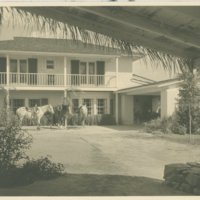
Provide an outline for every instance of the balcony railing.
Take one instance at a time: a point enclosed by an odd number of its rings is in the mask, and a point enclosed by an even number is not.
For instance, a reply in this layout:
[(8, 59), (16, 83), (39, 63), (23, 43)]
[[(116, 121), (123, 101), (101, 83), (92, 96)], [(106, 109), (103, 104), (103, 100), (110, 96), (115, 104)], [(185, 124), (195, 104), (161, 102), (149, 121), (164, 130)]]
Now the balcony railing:
[[(64, 74), (34, 73), (10, 73), (9, 76), (9, 85), (14, 86), (20, 86), (29, 87), (33, 86), (38, 87), (42, 86), (45, 87), (49, 87), (53, 86), (60, 87), (68, 86), (73, 87), (81, 87), (90, 88), (94, 87), (105, 88), (112, 88), (116, 87), (116, 76), (114, 75), (91, 75), (71, 74), (67, 74), (65, 77)], [(5, 73), (0, 73), (0, 85), (6, 85), (7, 81), (7, 74)]]

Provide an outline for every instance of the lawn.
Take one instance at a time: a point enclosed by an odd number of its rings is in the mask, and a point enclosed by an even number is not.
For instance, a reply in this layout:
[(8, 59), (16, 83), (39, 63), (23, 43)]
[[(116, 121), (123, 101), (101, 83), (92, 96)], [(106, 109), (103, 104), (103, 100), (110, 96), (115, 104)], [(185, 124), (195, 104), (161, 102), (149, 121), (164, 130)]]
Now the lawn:
[(116, 127), (112, 126), (108, 127), (92, 126), (94, 127), (75, 128), (71, 128), (67, 130), (54, 128), (52, 129), (46, 128), (42, 128), (39, 132), (34, 129), (29, 128), (28, 130), (34, 137), (32, 148), (28, 152), (29, 156), (36, 158), (43, 156), (50, 155), (53, 161), (60, 162), (64, 164), (66, 171), (66, 175), (57, 179), (49, 181), (39, 181), (27, 186), (12, 188), (0, 188), (0, 194), (5, 196), (10, 195), (36, 195), (44, 196), (42, 195), (58, 196), (62, 195), (66, 196), (73, 195), (80, 196), (85, 196), (95, 195), (99, 196), (112, 195), (122, 196), (131, 195), (185, 195), (184, 193), (171, 189), (163, 184), (163, 173), (165, 165), (171, 163), (180, 163), (199, 161), (200, 155), (200, 150), (199, 146), (200, 136), (195, 136), (195, 144), (188, 144), (188, 136), (170, 135), (154, 135), (143, 132), (142, 129), (132, 127), (120, 126)]

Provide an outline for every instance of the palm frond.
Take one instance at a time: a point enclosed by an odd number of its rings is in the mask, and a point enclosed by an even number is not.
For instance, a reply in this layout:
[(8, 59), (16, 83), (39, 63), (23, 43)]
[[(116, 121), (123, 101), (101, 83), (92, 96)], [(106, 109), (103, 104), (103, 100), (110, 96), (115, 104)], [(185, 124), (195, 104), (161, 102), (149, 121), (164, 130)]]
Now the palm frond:
[(174, 55), (167, 54), (167, 53), (147, 48), (141, 45), (137, 45), (133, 42), (129, 42), (115, 38), (100, 34), (100, 33), (87, 30), (81, 28), (70, 24), (63, 23), (47, 17), (41, 16), (33, 12), (29, 12), (24, 9), (18, 8), (19, 7), (13, 8), (4, 8), (0, 7), (0, 24), (2, 24), (5, 13), (5, 11), (12, 14), (11, 20), (13, 20), (15, 25), (20, 22), (24, 26), (24, 30), (28, 30), (29, 32), (34, 31), (38, 31), (42, 33), (48, 33), (53, 35), (57, 38), (60, 33), (65, 39), (71, 39), (75, 42), (80, 40), (86, 44), (92, 44), (106, 48), (114, 48), (118, 50), (123, 54), (132, 55), (136, 52), (144, 56), (144, 58), (147, 57), (151, 60), (151, 66), (155, 67), (162, 66), (165, 70), (169, 70), (171, 72), (181, 70), (186, 67), (192, 68), (191, 65), (192, 62), (187, 59), (175, 57)]

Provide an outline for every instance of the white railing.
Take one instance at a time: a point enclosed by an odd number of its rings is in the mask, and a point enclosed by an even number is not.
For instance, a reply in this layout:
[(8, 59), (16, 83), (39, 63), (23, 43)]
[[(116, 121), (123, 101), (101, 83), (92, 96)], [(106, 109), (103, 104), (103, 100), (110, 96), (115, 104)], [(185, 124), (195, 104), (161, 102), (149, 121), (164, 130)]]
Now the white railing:
[(0, 85), (6, 85), (7, 81), (7, 77), (6, 73), (2, 73), (1, 71), (0, 76)]
[[(90, 88), (94, 87), (103, 88), (115, 88), (116, 86), (116, 76), (114, 75), (91, 75), (71, 74), (67, 74), (65, 80), (64, 74), (59, 74), (39, 73), (10, 73), (9, 76), (9, 85), (16, 86), (25, 86), (29, 87), (34, 86), (44, 86), (48, 87), (49, 86), (64, 87), (66, 83), (66, 86), (75, 87), (86, 87)], [(6, 85), (7, 77), (6, 73), (0, 73), (0, 85)]]

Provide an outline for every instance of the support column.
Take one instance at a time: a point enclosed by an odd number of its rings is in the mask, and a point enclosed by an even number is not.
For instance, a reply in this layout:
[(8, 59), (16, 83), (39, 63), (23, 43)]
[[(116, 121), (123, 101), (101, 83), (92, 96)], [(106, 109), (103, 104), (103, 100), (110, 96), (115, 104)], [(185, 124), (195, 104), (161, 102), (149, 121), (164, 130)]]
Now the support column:
[(110, 114), (110, 98), (107, 98), (106, 101), (106, 105), (107, 103), (106, 108), (106, 114)]
[(29, 100), (26, 96), (25, 101), (25, 107), (29, 107)]
[(6, 82), (7, 80), (6, 85), (6, 107), (8, 111), (10, 107), (10, 93), (9, 89), (10, 79), (9, 81), (10, 75), (10, 68), (9, 55), (7, 55), (6, 58)]
[(95, 97), (94, 102), (94, 115), (95, 115), (99, 114), (97, 112), (97, 99)]
[(120, 58), (116, 57), (116, 86), (118, 89), (118, 76), (119, 72), (118, 74), (119, 68), (119, 59)]
[(64, 57), (64, 97), (66, 100), (67, 96), (67, 59), (68, 58)]
[(117, 92), (115, 95), (115, 119), (117, 126), (119, 123), (119, 104), (118, 106), (119, 102), (119, 95)]

